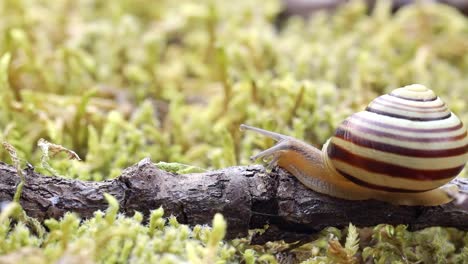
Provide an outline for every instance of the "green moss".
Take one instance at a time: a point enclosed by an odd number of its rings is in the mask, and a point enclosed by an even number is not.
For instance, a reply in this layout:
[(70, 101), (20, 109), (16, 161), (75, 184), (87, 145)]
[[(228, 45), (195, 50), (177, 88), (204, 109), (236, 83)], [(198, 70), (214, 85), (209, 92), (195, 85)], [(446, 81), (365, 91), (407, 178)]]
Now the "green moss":
[[(185, 225), (180, 225), (174, 217), (170, 217), (168, 221), (162, 217), (164, 213), (161, 208), (153, 211), (148, 224), (142, 224), (143, 216), (138, 212), (132, 217), (126, 217), (117, 213), (119, 209), (117, 201), (110, 194), (105, 196), (110, 205), (105, 214), (100, 211), (95, 213), (94, 217), (86, 220), (81, 220), (76, 214), (68, 213), (60, 220), (49, 219), (44, 222), (48, 229), (47, 233), (34, 233), (21, 221), (15, 223), (9, 220), (20, 208), (13, 203), (0, 213), (0, 256), (0, 263), (10, 260), (16, 263), (25, 263), (31, 256), (31, 249), (41, 248), (41, 251), (33, 251), (36, 259), (42, 263), (53, 263), (57, 261), (67, 261), (76, 258), (87, 263), (97, 262), (102, 263), (124, 263), (128, 262), (137, 263), (177, 263), (189, 261), (193, 263), (232, 263), (241, 262), (244, 258), (242, 252), (236, 250), (230, 243), (223, 241), (226, 230), (226, 222), (220, 214), (215, 215), (212, 226), (197, 227), (192, 230)], [(269, 261), (263, 261), (263, 263), (274, 263), (274, 258)], [(258, 256), (249, 259), (257, 260)]]
[[(409, 83), (422, 83), (436, 91), (455, 113), (468, 124), (468, 19), (453, 9), (440, 4), (420, 4), (406, 7), (392, 15), (388, 1), (379, 1), (375, 9), (368, 11), (362, 1), (352, 1), (332, 14), (317, 13), (310, 19), (292, 17), (283, 21), (280, 28), (275, 24), (282, 7), (279, 0), (263, 1), (261, 5), (247, 0), (231, 2), (217, 0), (183, 1), (73, 1), (5, 0), (0, 2), (0, 100), (0, 139), (14, 146), (19, 164), (32, 163), (41, 173), (97, 181), (117, 177), (123, 169), (146, 157), (159, 162), (157, 166), (173, 172), (188, 173), (235, 165), (247, 165), (251, 154), (272, 144), (271, 140), (239, 132), (239, 124), (246, 123), (303, 139), (317, 146), (322, 145), (346, 116), (361, 110), (376, 96)], [(84, 262), (178, 262), (182, 261), (245, 262), (274, 262), (277, 253), (291, 248), (283, 243), (250, 248), (245, 240), (222, 242), (223, 222), (217, 215), (214, 237), (208, 227), (197, 226), (192, 229), (176, 223), (175, 218), (163, 218), (162, 209), (153, 210), (148, 224), (141, 223), (141, 214), (129, 218), (118, 215), (112, 198), (108, 198), (111, 205), (107, 214), (97, 212), (94, 218), (84, 221), (71, 213), (59, 221), (49, 220), (47, 232), (13, 202), (2, 209), (0, 230), (2, 257), (40, 263), (77, 259)], [(378, 226), (374, 231), (370, 246), (364, 247), (362, 236), (356, 253), (356, 232), (327, 228), (317, 240), (296, 250), (298, 259), (316, 263), (337, 260), (352, 262), (363, 256), (385, 261), (464, 262), (468, 255), (466, 233), (450, 229), (431, 229), (411, 234), (403, 227)], [(67, 151), (49, 157), (54, 146), (64, 150), (72, 150), (84, 161), (70, 160)], [(1, 149), (0, 160), (9, 161), (10, 153)], [(426, 247), (415, 244), (426, 240), (431, 242)], [(41, 137), (50, 143), (37, 145)]]

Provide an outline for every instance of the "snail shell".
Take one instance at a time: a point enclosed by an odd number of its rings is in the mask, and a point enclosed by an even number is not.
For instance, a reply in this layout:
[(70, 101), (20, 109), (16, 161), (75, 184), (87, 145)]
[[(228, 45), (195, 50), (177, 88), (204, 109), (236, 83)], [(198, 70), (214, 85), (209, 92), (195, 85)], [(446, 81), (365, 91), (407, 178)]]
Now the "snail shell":
[(250, 158), (273, 157), (269, 166), (276, 164), (287, 170), (312, 190), (340, 198), (354, 200), (375, 199), (403, 205), (436, 205), (448, 203), (451, 199), (446, 192), (454, 193), (459, 190), (454, 185), (446, 184), (460, 173), (468, 159), (468, 137), (466, 128), (457, 116), (448, 109), (444, 102), (429, 89), (422, 85), (414, 84), (397, 89), (386, 95), (381, 96), (373, 100), (364, 111), (352, 115), (339, 126), (332, 137), (325, 143), (321, 151), (297, 139), (251, 126), (241, 125), (241, 129), (251, 130), (279, 141), (276, 145)]
[(393, 91), (389, 94), (381, 96), (373, 100), (364, 111), (354, 114), (345, 120), (337, 129), (326, 147), (326, 155), (336, 171), (347, 179), (357, 184), (368, 188), (392, 192), (418, 192), (430, 190), (443, 185), (458, 175), (463, 168), (468, 158), (468, 140), (466, 128), (457, 116), (449, 111), (445, 103), (430, 90), (422, 85), (410, 85)]

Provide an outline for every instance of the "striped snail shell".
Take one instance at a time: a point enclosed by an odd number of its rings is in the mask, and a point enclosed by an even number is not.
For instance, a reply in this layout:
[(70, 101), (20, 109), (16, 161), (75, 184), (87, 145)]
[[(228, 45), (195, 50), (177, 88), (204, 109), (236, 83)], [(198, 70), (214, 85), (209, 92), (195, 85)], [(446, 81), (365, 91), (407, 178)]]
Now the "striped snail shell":
[(455, 114), (451, 113), (443, 101), (430, 90), (422, 85), (410, 85), (381, 96), (372, 101), (364, 111), (350, 115), (337, 129), (327, 145), (326, 154), (330, 162), (338, 173), (354, 183), (368, 188), (392, 192), (420, 192), (434, 189), (447, 183), (459, 174), (468, 158), (468, 140), (466, 128)]
[(306, 186), (315, 191), (339, 198), (354, 200), (375, 199), (402, 205), (437, 205), (450, 202), (452, 198), (448, 196), (447, 192), (453, 193), (459, 190), (453, 184), (446, 184), (460, 173), (468, 159), (468, 137), (466, 128), (457, 116), (448, 109), (444, 102), (429, 89), (422, 85), (414, 84), (397, 89), (386, 95), (382, 95), (371, 102), (364, 111), (353, 114), (341, 123), (331, 138), (326, 142), (321, 150), (294, 138), (258, 128), (241, 124), (241, 129), (254, 131), (279, 141), (276, 145), (259, 153), (250, 158), (273, 157), (270, 166), (277, 165), (287, 170)]

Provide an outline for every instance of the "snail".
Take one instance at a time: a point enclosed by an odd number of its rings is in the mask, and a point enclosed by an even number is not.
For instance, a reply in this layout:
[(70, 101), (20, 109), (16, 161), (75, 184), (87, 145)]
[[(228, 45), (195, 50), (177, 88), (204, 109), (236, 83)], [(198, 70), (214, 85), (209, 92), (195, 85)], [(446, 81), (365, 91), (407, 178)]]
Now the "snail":
[(261, 158), (272, 158), (270, 166), (276, 164), (288, 171), (307, 187), (317, 192), (348, 200), (361, 200), (374, 199), (401, 205), (418, 205), (429, 206), (445, 204), (452, 200), (449, 195), (458, 192), (458, 187), (448, 183), (460, 173), (468, 159), (468, 139), (466, 127), (456, 115), (450, 111), (442, 100), (431, 90), (420, 84), (414, 84), (393, 90), (390, 94), (379, 96), (370, 103), (364, 111), (353, 114), (342, 122), (331, 137), (326, 142), (321, 150), (292, 137), (241, 124), (241, 130), (250, 130), (279, 141), (276, 145), (251, 157), (252, 161)]

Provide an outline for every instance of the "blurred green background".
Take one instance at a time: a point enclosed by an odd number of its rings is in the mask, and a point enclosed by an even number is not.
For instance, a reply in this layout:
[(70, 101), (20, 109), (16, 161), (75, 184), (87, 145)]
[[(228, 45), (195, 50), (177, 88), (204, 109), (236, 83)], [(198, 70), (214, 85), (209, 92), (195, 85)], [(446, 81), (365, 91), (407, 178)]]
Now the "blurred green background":
[[(318, 146), (324, 143), (341, 121), (353, 112), (360, 111), (374, 98), (397, 87), (413, 83), (422, 83), (434, 90), (468, 124), (467, 96), (468, 92), (468, 32), (467, 19), (451, 7), (432, 4), (406, 7), (392, 16), (389, 1), (382, 1), (370, 12), (363, 2), (353, 2), (331, 14), (315, 13), (309, 21), (298, 17), (283, 19), (280, 28), (277, 22), (282, 6), (280, 1), (265, 1), (261, 4), (250, 1), (227, 2), (223, 1), (89, 1), (6, 1), (1, 1), (0, 40), (0, 94), (4, 102), (0, 107), (0, 137), (14, 145), (19, 151), (21, 157), (35, 165), (41, 157), (36, 142), (41, 138), (76, 151), (85, 162), (54, 159), (51, 164), (60, 174), (84, 179), (99, 180), (118, 176), (122, 169), (148, 156), (154, 161), (178, 162), (210, 169), (249, 163), (248, 157), (253, 151), (271, 145), (271, 141), (250, 135), (242, 135), (238, 128), (240, 123), (246, 123), (300, 138)], [(8, 158), (3, 150), (0, 161)]]
[[(451, 7), (438, 4), (418, 4), (405, 7), (392, 14), (390, 1), (379, 1), (373, 10), (369, 10), (363, 1), (352, 1), (330, 13), (318, 12), (309, 18), (281, 16), (284, 6), (277, 0), (257, 2), (246, 0), (157, 1), (129, 0), (104, 1), (84, 0), (77, 1), (1, 0), (0, 9), (0, 138), (16, 148), (21, 159), (34, 165), (39, 172), (86, 180), (102, 180), (116, 177), (125, 168), (148, 156), (154, 161), (175, 162), (211, 169), (250, 164), (248, 157), (253, 153), (272, 145), (271, 140), (240, 132), (239, 125), (245, 123), (299, 138), (320, 147), (343, 119), (357, 111), (362, 111), (372, 99), (395, 88), (414, 83), (421, 83), (434, 90), (464, 122), (468, 124), (468, 19)], [(84, 161), (68, 160), (67, 155), (59, 154), (45, 162), (37, 141), (41, 138), (75, 151)], [(462, 252), (464, 232), (437, 229), (441, 237), (457, 238), (452, 250), (444, 251), (439, 260), (456, 259), (453, 254)], [(41, 237), (33, 244), (28, 234), (23, 242), (0, 252), (12, 252), (26, 245), (45, 246)], [(47, 256), (47, 261), (57, 260), (64, 250)], [(10, 162), (8, 153), (1, 149), (0, 161)], [(4, 224), (5, 240), (11, 230)], [(143, 228), (138, 219), (130, 225)], [(327, 252), (324, 245), (316, 254)], [(105, 253), (93, 261), (103, 261)], [(114, 247), (126, 247), (124, 241)]]

